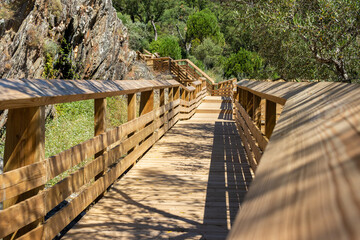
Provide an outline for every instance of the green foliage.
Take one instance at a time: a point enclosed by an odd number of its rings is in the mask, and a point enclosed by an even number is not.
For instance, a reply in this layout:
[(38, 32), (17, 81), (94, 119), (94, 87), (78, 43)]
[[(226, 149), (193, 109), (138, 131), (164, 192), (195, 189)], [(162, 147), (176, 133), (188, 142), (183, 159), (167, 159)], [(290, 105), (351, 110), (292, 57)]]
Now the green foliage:
[(191, 61), (198, 67), (203, 70), (205, 70), (205, 66), (202, 61), (197, 59), (195, 56), (189, 55), (187, 58)]
[[(76, 71), (76, 67), (73, 63), (71, 57), (71, 45), (67, 43), (65, 39), (62, 39), (60, 48), (55, 43), (50, 40), (45, 41), (43, 48), (45, 59), (43, 77), (47, 79), (61, 78), (62, 79), (78, 79), (79, 77)], [(57, 59), (55, 60), (56, 55)]]
[(59, 72), (59, 77), (62, 79), (78, 79), (79, 77), (77, 73), (76, 72), (76, 67), (73, 63), (71, 57), (71, 45), (64, 39), (62, 39), (61, 44), (61, 46), (59, 50), (59, 55), (57, 60), (54, 65), (54, 68), (58, 70)]
[(157, 21), (160, 19), (166, 9), (170, 9), (176, 1), (158, 0), (146, 0), (142, 1), (134, 0), (113, 0), (113, 4), (117, 11), (124, 13), (130, 16), (131, 20), (134, 22), (137, 20), (141, 22), (146, 24), (152, 20)]
[(62, 5), (61, 0), (51, 0), (50, 3), (50, 7), (51, 13), (55, 15), (55, 16), (59, 18), (61, 15), (63, 9)]
[(181, 59), (181, 49), (179, 45), (178, 40), (176, 37), (169, 35), (163, 37), (156, 41), (151, 42), (149, 49), (150, 51), (159, 53), (162, 56), (169, 56), (174, 59)]
[(111, 128), (119, 126), (124, 123), (127, 122), (127, 98), (124, 96), (117, 96), (115, 97), (111, 97), (107, 98), (107, 115), (106, 115), (108, 126), (109, 127)]
[(223, 51), (222, 47), (218, 44), (214, 43), (210, 38), (206, 38), (201, 44), (194, 49), (193, 48), (193, 53), (196, 58), (202, 61), (207, 69), (211, 68), (218, 67), (221, 65), (221, 56)]
[(50, 53), (46, 53), (45, 60), (44, 68), (44, 72), (43, 72), (42, 76), (47, 79), (55, 79), (58, 72), (58, 71), (54, 69), (53, 64), (54, 66), (54, 61), (52, 55), (51, 57)]
[(186, 35), (188, 39), (198, 39), (202, 42), (205, 38), (211, 38), (214, 42), (222, 44), (224, 43), (224, 39), (223, 35), (220, 31), (220, 29), (217, 18), (216, 17), (209, 9), (205, 9), (201, 11), (194, 14), (190, 16), (187, 22), (187, 31)]
[(234, 76), (238, 78), (238, 79), (245, 78), (255, 78), (259, 76), (260, 75), (263, 68), (263, 61), (260, 56), (256, 53), (248, 51), (244, 49), (240, 49), (236, 54), (232, 54), (227, 60), (224, 65), (225, 73), (225, 77), (230, 77)]
[[(326, 0), (307, 1), (301, 0), (285, 1), (287, 0), (280, 0), (278, 1), (258, 1), (251, 4), (243, 2), (234, 2), (231, 8), (239, 11), (239, 19), (244, 25), (252, 28), (252, 40), (257, 43), (255, 50), (267, 59), (271, 65), (278, 67), (283, 65), (283, 69), (279, 69), (282, 75), (299, 78), (315, 78), (328, 80), (330, 79), (334, 80), (339, 79), (343, 81), (356, 77), (360, 73), (359, 64), (359, 59), (357, 55), (360, 49), (360, 45), (355, 42), (360, 33), (360, 20), (359, 16), (360, 8), (360, 2), (356, 0), (342, 0), (338, 1)], [(243, 30), (239, 28), (239, 33)], [(280, 51), (273, 50), (278, 48)]]
[(151, 34), (148, 30), (148, 28), (146, 24), (139, 22), (132, 22), (130, 16), (126, 14), (118, 13), (117, 14), (118, 18), (122, 20), (123, 24), (128, 28), (129, 38), (129, 45), (131, 49), (136, 50), (140, 50), (148, 48), (149, 43), (149, 39), (151, 39)]
[(68, 103), (64, 103), (55, 105), (55, 109), (57, 110), (58, 116), (51, 120), (48, 120), (46, 124), (46, 141), (45, 143), (46, 157), (52, 156), (63, 151), (84, 141), (94, 136), (94, 113), (93, 115), (94, 101), (92, 100), (88, 100), (82, 101)]

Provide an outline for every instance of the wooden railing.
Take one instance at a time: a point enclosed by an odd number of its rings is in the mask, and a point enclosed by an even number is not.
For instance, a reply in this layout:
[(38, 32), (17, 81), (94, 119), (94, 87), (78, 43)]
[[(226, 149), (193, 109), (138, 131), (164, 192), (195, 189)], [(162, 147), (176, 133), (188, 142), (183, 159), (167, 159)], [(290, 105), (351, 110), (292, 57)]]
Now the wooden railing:
[(233, 97), (233, 89), (235, 84), (237, 80), (235, 79), (227, 80), (217, 83), (203, 71), (199, 68), (191, 61), (188, 59), (174, 60), (169, 57), (159, 57), (155, 53), (155, 55), (144, 49), (145, 54), (138, 52), (138, 58), (147, 62), (147, 65), (153, 67), (154, 71), (163, 72), (167, 72), (175, 75), (175, 79), (185, 86), (189, 86), (192, 82), (201, 80), (201, 81), (205, 80), (206, 84), (207, 93), (213, 96)]
[[(360, 85), (356, 84), (328, 83), (291, 83), (248, 81), (242, 80), (237, 85), (237, 91), (234, 98), (236, 107), (236, 122), (252, 168), (256, 169), (255, 178), (252, 183), (227, 239), (267, 239), (271, 240), (290, 239), (358, 239), (360, 235), (360, 209), (359, 187), (360, 179)], [(279, 118), (276, 109), (284, 107)]]
[[(4, 210), (0, 211), (0, 238), (13, 239), (52, 239), (93, 202), (106, 191), (109, 186), (130, 167), (164, 134), (180, 119), (186, 119), (190, 117), (194, 109), (201, 101), (204, 96), (205, 88), (203, 83), (190, 87), (183, 87), (175, 80), (165, 81), (156, 80), (146, 81), (73, 81), (53, 80), (49, 81), (41, 80), (0, 80), (0, 109), (9, 109), (6, 137), (4, 163), (4, 173), (0, 175), (0, 200), (4, 205)], [(44, 105), (82, 100), (94, 99), (94, 120), (95, 136), (88, 140), (45, 160), (44, 151), (44, 134), (45, 130)], [(106, 130), (106, 97), (127, 95), (128, 101), (128, 122), (110, 130)], [(45, 189), (44, 184), (70, 169), (74, 170), (71, 174), (51, 187)], [(140, 106), (137, 107), (136, 94), (140, 94)], [(67, 199), (67, 204), (61, 208), (56, 207)], [(154, 99), (154, 91), (159, 91), (159, 99)], [(154, 101), (158, 101), (158, 108), (154, 109)], [(136, 118), (138, 110), (140, 116)]]
[[(273, 96), (270, 96), (250, 89), (238, 84), (236, 87), (236, 91), (234, 94), (234, 115), (239, 134), (242, 140), (251, 168), (255, 171), (260, 161), (260, 159), (265, 149), (276, 123), (277, 117), (281, 112), (282, 107), (285, 103), (284, 99)], [(244, 81), (240, 81), (241, 84)]]

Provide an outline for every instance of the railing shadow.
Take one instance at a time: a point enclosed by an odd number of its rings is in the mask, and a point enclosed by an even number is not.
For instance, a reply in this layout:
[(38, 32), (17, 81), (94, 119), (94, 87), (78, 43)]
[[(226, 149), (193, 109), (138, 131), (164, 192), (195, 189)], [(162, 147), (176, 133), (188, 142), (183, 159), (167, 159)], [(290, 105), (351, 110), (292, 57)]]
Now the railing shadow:
[[(252, 176), (247, 161), (245, 152), (241, 144), (241, 140), (237, 132), (235, 123), (231, 122), (215, 122), (214, 135), (211, 158), (208, 181), (203, 225), (215, 225), (224, 231), (219, 231), (220, 237), (226, 238), (227, 233), (233, 224), (237, 213), (244, 199), (246, 193), (252, 180)], [(210, 236), (205, 236), (204, 240), (212, 237)]]

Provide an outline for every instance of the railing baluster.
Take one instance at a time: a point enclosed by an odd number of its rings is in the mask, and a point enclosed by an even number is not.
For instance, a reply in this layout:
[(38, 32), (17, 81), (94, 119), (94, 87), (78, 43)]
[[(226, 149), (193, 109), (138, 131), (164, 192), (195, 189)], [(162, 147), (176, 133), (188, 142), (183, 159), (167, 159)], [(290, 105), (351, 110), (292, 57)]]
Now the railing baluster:
[[(9, 109), (8, 118), (6, 126), (6, 134), (4, 160), (4, 172), (6, 172), (32, 164), (36, 162), (44, 161), (45, 157), (44, 149), (45, 139), (45, 107), (41, 106), (42, 107), (34, 107), (14, 109)], [(8, 208), (16, 204), (37, 194), (44, 187), (41, 186), (20, 195), (4, 201), (3, 204), (4, 209)], [(16, 235), (20, 235), (29, 231), (36, 227), (43, 219), (40, 219), (24, 227), (13, 234), (4, 238), (4, 239), (14, 239)], [(38, 206), (37, 209), (45, 208), (45, 206)]]
[(267, 138), (270, 138), (271, 135), (275, 126), (276, 120), (276, 103), (272, 102), (273, 101), (266, 100), (265, 117), (265, 134)]
[[(105, 132), (106, 132), (106, 107), (107, 103), (106, 98), (102, 98), (100, 99), (95, 99), (94, 102), (94, 136), (96, 136), (100, 135)], [(105, 148), (95, 154), (94, 156), (95, 160), (96, 158), (101, 156), (102, 155), (106, 152), (106, 148)], [(95, 177), (95, 181), (104, 175), (104, 170), (97, 175)], [(104, 162), (103, 166), (105, 166), (106, 160), (107, 162), (106, 158), (103, 158), (103, 162)], [(100, 194), (96, 201), (100, 199), (103, 195), (104, 194)]]
[(254, 121), (256, 126), (261, 130), (261, 97), (258, 96), (254, 94), (253, 97), (253, 121)]
[(173, 101), (174, 93), (174, 89), (173, 88), (169, 88), (168, 93), (168, 102), (172, 102)]

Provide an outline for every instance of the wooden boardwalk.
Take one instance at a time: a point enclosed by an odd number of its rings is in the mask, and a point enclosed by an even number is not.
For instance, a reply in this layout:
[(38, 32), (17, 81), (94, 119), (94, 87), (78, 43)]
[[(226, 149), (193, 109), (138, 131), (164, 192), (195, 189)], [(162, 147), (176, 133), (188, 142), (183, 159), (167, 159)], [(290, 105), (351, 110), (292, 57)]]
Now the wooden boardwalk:
[(190, 120), (178, 122), (165, 136), (156, 143), (130, 171), (115, 183), (107, 194), (83, 216), (81, 220), (62, 238), (65, 239), (225, 239), (247, 191), (252, 178), (252, 174), (246, 159), (235, 124), (231, 119), (231, 114), (227, 114), (222, 111), (213, 113), (209, 112), (209, 107), (216, 108), (227, 106), (232, 107), (229, 103), (219, 101), (220, 97), (207, 97), (199, 107), (198, 111)]

